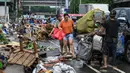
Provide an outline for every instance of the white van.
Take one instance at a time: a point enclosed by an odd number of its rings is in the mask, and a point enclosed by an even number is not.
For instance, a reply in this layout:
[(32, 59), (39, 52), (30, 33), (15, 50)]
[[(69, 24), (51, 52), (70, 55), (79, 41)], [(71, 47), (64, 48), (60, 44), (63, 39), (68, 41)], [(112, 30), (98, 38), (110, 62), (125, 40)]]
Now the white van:
[(84, 14), (91, 10), (99, 8), (98, 9), (105, 11), (104, 12), (106, 13), (104, 14), (109, 14), (110, 13), (109, 9), (109, 5), (107, 4), (80, 4), (79, 9), (79, 14)]

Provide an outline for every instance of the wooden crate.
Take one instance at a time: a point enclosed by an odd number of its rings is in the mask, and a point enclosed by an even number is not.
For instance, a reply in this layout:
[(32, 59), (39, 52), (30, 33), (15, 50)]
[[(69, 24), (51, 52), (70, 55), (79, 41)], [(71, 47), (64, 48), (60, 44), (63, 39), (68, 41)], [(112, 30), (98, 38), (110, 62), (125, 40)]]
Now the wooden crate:
[(28, 67), (32, 65), (35, 61), (36, 59), (35, 54), (27, 52), (16, 52), (18, 53), (13, 53), (11, 54), (9, 60), (8, 58), (8, 62), (12, 64), (16, 64), (23, 65)]

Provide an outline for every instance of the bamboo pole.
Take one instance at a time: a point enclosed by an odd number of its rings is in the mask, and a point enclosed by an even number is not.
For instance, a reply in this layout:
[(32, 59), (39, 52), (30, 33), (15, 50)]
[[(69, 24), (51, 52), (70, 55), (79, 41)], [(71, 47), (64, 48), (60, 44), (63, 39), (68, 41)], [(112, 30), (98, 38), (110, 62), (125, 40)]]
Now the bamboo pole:
[(35, 41), (33, 41), (34, 51), (35, 55), (37, 52), (37, 46)]
[(35, 56), (38, 58), (38, 53), (36, 41), (33, 41), (34, 51)]
[(24, 51), (23, 45), (23, 41), (21, 37), (19, 41), (20, 43), (20, 51)]

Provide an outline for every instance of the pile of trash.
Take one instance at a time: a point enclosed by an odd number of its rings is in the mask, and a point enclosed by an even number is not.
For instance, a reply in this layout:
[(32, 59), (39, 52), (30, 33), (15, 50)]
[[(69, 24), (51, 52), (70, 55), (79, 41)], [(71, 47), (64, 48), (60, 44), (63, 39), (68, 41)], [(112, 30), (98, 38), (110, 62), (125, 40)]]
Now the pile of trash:
[[(37, 43), (37, 48), (41, 50), (39, 51), (52, 51), (56, 49), (57, 48), (54, 48), (50, 46), (44, 46)], [(33, 43), (34, 42), (30, 42), (26, 44), (25, 49), (32, 50), (34, 48)]]
[[(37, 40), (44, 40), (47, 39), (51, 37), (48, 36), (50, 32), (51, 32), (54, 26), (50, 24), (40, 24), (40, 25), (33, 25), (31, 28), (30, 24), (27, 24), (28, 25), (28, 27), (26, 26), (26, 29), (25, 30), (26, 33), (25, 33), (25, 36), (34, 36), (35, 34)], [(28, 33), (28, 31), (26, 31), (26, 30), (29, 30), (30, 34)], [(30, 26), (30, 27), (29, 27)]]
[(58, 63), (54, 65), (53, 68), (53, 73), (76, 73), (75, 69), (69, 65), (62, 63)]
[(58, 48), (54, 48), (50, 46), (40, 46), (42, 47), (41, 50), (44, 51), (52, 51)]
[(9, 40), (7, 39), (5, 34), (4, 33), (0, 33), (0, 44), (8, 44), (9, 42)]
[(48, 33), (50, 33), (54, 27), (54, 26), (50, 24), (46, 24), (46, 26), (45, 26)]
[[(32, 50), (34, 48), (33, 43), (34, 42), (28, 42), (28, 44), (26, 44), (25, 49)], [(41, 47), (38, 43), (37, 46), (38, 49), (41, 48)]]
[(9, 41), (6, 39), (5, 34), (0, 34), (0, 44), (7, 44)]
[[(63, 57), (57, 56), (53, 57), (49, 57), (45, 58), (41, 61), (40, 60), (39, 65), (38, 63), (36, 67), (33, 71), (33, 73), (37, 73), (42, 70), (45, 72), (43, 73), (76, 73), (75, 69), (73, 67), (62, 62), (59, 60), (64, 60)], [(52, 64), (52, 65), (51, 66), (51, 64)]]

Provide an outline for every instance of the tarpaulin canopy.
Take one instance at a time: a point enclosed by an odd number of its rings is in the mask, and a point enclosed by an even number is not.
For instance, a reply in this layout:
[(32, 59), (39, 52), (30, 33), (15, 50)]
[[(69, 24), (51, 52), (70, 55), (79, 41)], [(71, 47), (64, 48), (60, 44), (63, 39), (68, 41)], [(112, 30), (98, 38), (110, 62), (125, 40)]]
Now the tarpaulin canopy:
[[(69, 16), (80, 16), (78, 17), (85, 15), (83, 14), (69, 14)], [(64, 14), (61, 14), (62, 17)]]

